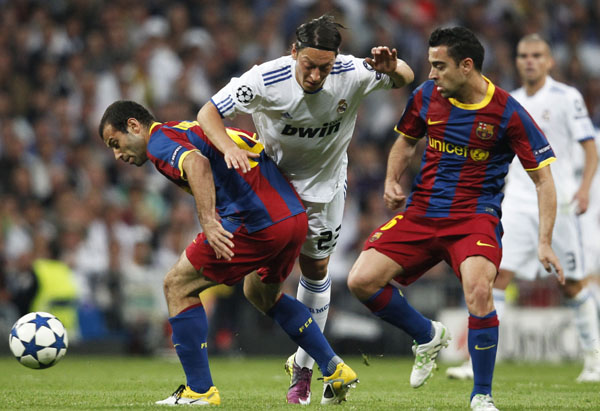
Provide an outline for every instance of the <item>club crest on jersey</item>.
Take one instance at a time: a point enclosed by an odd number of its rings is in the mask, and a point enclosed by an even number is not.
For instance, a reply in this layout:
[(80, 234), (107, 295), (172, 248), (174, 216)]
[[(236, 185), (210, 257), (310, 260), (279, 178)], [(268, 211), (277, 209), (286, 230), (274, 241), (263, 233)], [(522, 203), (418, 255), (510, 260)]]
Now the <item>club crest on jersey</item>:
[(541, 117), (546, 121), (550, 121), (550, 111), (548, 110), (544, 110)]
[(340, 115), (341, 114), (345, 112), (348, 107), (348, 105), (345, 99), (342, 99), (338, 102), (337, 111)]
[(483, 140), (488, 140), (492, 138), (494, 134), (494, 125), (482, 122), (479, 122), (475, 132), (478, 137)]
[(384, 233), (380, 232), (376, 232), (370, 237), (369, 242), (374, 242), (379, 239), (382, 235)]
[(254, 97), (253, 91), (252, 91), (251, 87), (250, 87), (246, 85), (242, 85), (237, 89), (236, 93), (236, 97), (238, 101), (242, 104), (246, 104), (250, 102)]

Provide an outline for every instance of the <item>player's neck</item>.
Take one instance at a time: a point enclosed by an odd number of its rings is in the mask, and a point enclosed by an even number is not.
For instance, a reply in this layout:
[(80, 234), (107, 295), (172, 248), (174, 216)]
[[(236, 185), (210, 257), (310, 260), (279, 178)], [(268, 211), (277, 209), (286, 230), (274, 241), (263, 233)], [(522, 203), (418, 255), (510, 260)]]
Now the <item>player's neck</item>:
[(479, 74), (474, 76), (469, 82), (469, 87), (464, 87), (462, 95), (457, 96), (456, 100), (464, 104), (477, 104), (482, 102), (485, 98), (487, 94), (489, 83), (483, 76), (484, 75)]
[(523, 86), (527, 95), (527, 96), (531, 96), (537, 93), (545, 84), (546, 80), (546, 76), (545, 76), (540, 79), (532, 82), (524, 82)]

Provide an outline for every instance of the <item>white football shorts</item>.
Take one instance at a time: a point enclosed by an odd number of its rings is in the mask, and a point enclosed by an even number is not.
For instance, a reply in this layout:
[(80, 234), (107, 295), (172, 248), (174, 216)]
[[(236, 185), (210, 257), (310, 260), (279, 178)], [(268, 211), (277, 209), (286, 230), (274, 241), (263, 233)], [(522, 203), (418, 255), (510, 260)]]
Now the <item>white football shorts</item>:
[[(538, 236), (539, 222), (537, 212), (520, 212), (512, 208), (503, 210), (502, 223), (505, 232), (502, 239), (503, 253), (500, 268), (512, 271), (518, 279), (534, 281), (537, 276), (545, 277), (553, 274), (546, 271), (538, 258)], [(573, 209), (557, 213), (553, 234), (552, 246), (562, 266), (566, 279), (579, 280), (584, 279), (583, 252), (578, 221)]]
[(595, 275), (600, 274), (600, 209), (590, 207), (586, 213), (582, 214), (579, 218), (580, 225), (582, 233), (584, 260), (584, 266), (586, 275), (596, 274)]
[(308, 218), (308, 231), (306, 239), (301, 250), (301, 254), (316, 259), (322, 259), (327, 257), (332, 254), (335, 248), (339, 237), (344, 210), (345, 198), (345, 189), (340, 189), (330, 202), (326, 203), (314, 203), (303, 200), (303, 204), (305, 205)]

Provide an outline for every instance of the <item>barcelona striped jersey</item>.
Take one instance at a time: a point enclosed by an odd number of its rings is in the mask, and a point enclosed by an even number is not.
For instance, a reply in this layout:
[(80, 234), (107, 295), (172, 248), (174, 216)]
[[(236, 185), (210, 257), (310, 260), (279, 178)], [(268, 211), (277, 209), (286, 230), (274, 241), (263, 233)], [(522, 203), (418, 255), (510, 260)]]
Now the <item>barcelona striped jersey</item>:
[(292, 216), (299, 214), (305, 211), (299, 197), (291, 185), (278, 169), (274, 162), (266, 156), (263, 145), (254, 138), (254, 134), (239, 129), (231, 128), (226, 129), (229, 136), (240, 148), (260, 154), (260, 157), (250, 159), (251, 170), (244, 174), (234, 169), (228, 169), (222, 153), (212, 144), (197, 122), (179, 122), (155, 123), (151, 126), (149, 141), (147, 147), (147, 155), (158, 171), (183, 189), (192, 193), (181, 165), (188, 154), (199, 151), (210, 162), (215, 188), (217, 210), (224, 228), (232, 232), (242, 225), (250, 233), (260, 230)]
[(485, 213), (501, 217), (502, 191), (509, 166), (515, 154), (527, 171), (544, 167), (555, 160), (554, 152), (543, 133), (525, 109), (508, 93), (487, 80), (488, 88), (485, 98), (478, 104), (463, 104), (452, 98), (443, 98), (432, 80), (426, 81), (412, 93), (404, 113), (396, 127), (396, 131), (407, 138), (419, 139), (426, 136), (426, 148), (422, 156), (421, 169), (414, 182), (412, 191), (407, 203), (407, 212), (430, 217), (446, 217)]

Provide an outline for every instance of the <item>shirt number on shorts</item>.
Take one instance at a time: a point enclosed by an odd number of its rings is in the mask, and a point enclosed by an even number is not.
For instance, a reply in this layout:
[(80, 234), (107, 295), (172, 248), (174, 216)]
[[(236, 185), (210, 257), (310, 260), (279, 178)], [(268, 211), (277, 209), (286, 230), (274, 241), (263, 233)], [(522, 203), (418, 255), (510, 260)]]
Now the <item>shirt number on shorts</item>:
[[(335, 237), (333, 231), (329, 230), (325, 231), (319, 233), (320, 236), (317, 243), (317, 250), (326, 250), (331, 247), (335, 247), (337, 240), (339, 236), (339, 232), (341, 228), (341, 225), (335, 229)], [(335, 244), (329, 245), (324, 244), (332, 241), (333, 238)]]
[(572, 252), (567, 252), (566, 255), (566, 260), (565, 262), (568, 270), (572, 271), (576, 269), (576, 261), (575, 254)]
[(383, 231), (388, 230), (396, 225), (398, 221), (404, 218), (404, 216), (402, 215), (396, 215), (387, 223), (379, 229)]

